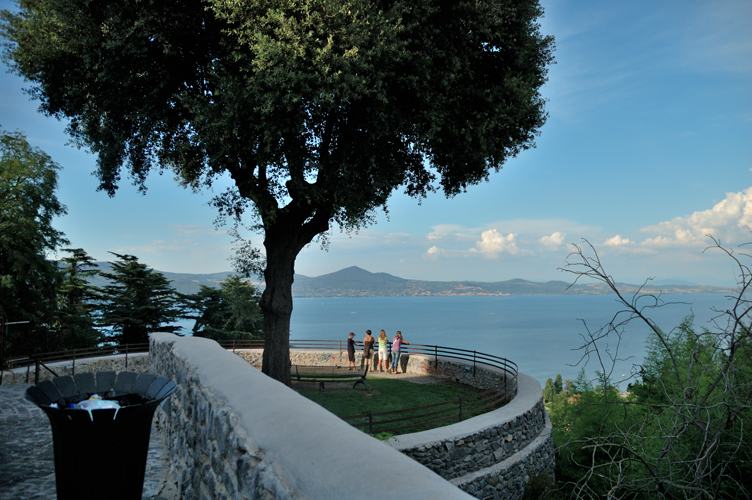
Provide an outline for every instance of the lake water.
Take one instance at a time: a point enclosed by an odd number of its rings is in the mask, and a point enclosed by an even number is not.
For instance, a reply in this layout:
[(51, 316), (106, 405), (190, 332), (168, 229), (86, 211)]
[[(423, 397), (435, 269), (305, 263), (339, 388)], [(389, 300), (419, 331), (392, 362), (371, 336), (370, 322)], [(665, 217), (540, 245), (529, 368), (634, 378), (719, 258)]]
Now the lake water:
[[(356, 339), (363, 339), (366, 329), (371, 329), (376, 336), (380, 329), (385, 329), (390, 339), (398, 329), (409, 342), (469, 349), (504, 357), (518, 364), (520, 371), (543, 382), (559, 373), (565, 379), (575, 379), (583, 364), (577, 365), (583, 353), (576, 349), (583, 344), (582, 335), (586, 333), (584, 319), (592, 332), (607, 322), (621, 309), (612, 296), (565, 296), (522, 295), (494, 297), (370, 297), (295, 298), (291, 326), (291, 339), (345, 340), (350, 331), (356, 332)], [(666, 332), (677, 326), (685, 316), (694, 311), (696, 326), (712, 326), (708, 323), (716, 314), (710, 308), (728, 309), (725, 295), (663, 295), (664, 302), (683, 302), (648, 311), (648, 315)], [(647, 328), (634, 320), (626, 329), (622, 339), (613, 379), (618, 380), (628, 375), (633, 366), (642, 362)], [(592, 356), (585, 369), (590, 377), (603, 370)], [(613, 352), (617, 339), (601, 343)]]
[[(613, 296), (520, 296), (494, 297), (379, 297), (295, 298), (291, 326), (291, 339), (345, 339), (350, 331), (356, 332), (356, 339), (363, 339), (366, 329), (371, 329), (376, 336), (380, 329), (386, 330), (390, 340), (399, 329), (406, 340), (412, 343), (446, 346), (480, 351), (506, 358), (518, 364), (519, 370), (544, 383), (546, 378), (561, 374), (564, 379), (575, 379), (582, 365), (576, 366), (583, 354), (577, 349), (583, 342), (581, 335), (586, 333), (583, 319), (592, 332), (609, 321), (620, 309)], [(727, 309), (724, 295), (664, 295), (664, 302), (685, 302), (652, 310), (648, 315), (665, 331), (671, 330), (693, 311), (696, 326), (710, 326), (709, 321), (718, 314), (712, 312), (711, 307)], [(647, 328), (634, 320), (626, 329), (621, 342), (614, 378), (619, 381), (622, 374), (628, 376), (633, 365), (642, 363)], [(592, 357), (585, 369), (590, 377), (595, 377), (595, 370), (603, 371)], [(613, 352), (616, 338), (602, 344)]]

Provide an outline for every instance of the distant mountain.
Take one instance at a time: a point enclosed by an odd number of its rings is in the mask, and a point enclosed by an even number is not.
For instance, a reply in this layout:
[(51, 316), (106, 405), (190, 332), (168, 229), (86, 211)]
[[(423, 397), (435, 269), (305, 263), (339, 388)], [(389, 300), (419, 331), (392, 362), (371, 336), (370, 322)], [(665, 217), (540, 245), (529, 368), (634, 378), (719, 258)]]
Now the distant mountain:
[[(296, 275), (293, 287), (293, 296), (300, 297), (373, 296), (475, 296), (490, 295), (494, 296), (515, 295), (597, 295), (614, 293), (603, 284), (580, 284), (569, 287), (569, 283), (562, 281), (534, 282), (522, 279), (515, 279), (498, 282), (456, 281), (451, 282), (412, 280), (401, 278), (385, 273), (373, 273), (354, 266), (336, 272), (316, 277)], [(726, 293), (729, 289), (697, 285), (679, 284), (645, 286), (644, 291), (678, 294), (695, 293)], [(635, 285), (619, 284), (623, 293), (634, 293), (639, 287)]]
[[(231, 271), (205, 274), (181, 273), (177, 273), (158, 271), (164, 275), (171, 282), (171, 286), (178, 292), (186, 294), (192, 294), (198, 292), (201, 285), (215, 288), (219, 287), (219, 283), (227, 278), (227, 276), (237, 274)], [(93, 276), (89, 282), (95, 286), (102, 287), (110, 284), (107, 279), (100, 276)], [(113, 270), (109, 262), (95, 262), (101, 271), (109, 273)]]
[(295, 274), (293, 288), (293, 296), (383, 296), (404, 295), (403, 291), (409, 280), (393, 276), (386, 273), (372, 273), (358, 267), (354, 266), (336, 272), (316, 277), (311, 277)]
[[(314, 277), (296, 274), (292, 290), (294, 297), (340, 297), (417, 296), (494, 296), (517, 295), (601, 295), (614, 293), (605, 285), (600, 283), (571, 285), (564, 281), (535, 282), (522, 279), (515, 279), (497, 282), (463, 281), (429, 281), (405, 279), (385, 273), (372, 273), (354, 265), (336, 272)], [(178, 292), (188, 294), (197, 293), (201, 285), (215, 288), (233, 272), (225, 272), (204, 274), (160, 272), (167, 278)], [(728, 293), (731, 289), (692, 284), (681, 280), (663, 280), (659, 282), (652, 282), (642, 289), (647, 292), (673, 294)], [(620, 290), (627, 295), (639, 290), (637, 285), (619, 283)], [(90, 280), (93, 285), (101, 287), (109, 283), (104, 277), (96, 276)], [(106, 262), (96, 262), (101, 271), (110, 272), (112, 267)], [(265, 284), (261, 283), (258, 287), (263, 290)]]

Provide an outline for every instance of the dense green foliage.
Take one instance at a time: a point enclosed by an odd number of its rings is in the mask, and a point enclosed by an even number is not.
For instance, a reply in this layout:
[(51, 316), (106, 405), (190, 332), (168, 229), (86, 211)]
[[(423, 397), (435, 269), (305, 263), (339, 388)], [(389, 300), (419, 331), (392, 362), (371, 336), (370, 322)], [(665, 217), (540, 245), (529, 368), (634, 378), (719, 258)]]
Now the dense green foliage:
[(451, 197), (482, 181), (521, 151), (532, 147), (546, 117), (541, 89), (552, 59), (553, 39), (542, 35), (537, 21), (543, 12), (536, 0), (366, 0), (240, 1), (200, 0), (148, 2), (65, 0), (20, 0), (20, 12), (4, 12), (0, 32), (9, 42), (4, 56), (15, 70), (36, 85), (32, 91), (47, 114), (70, 118), (70, 135), (97, 154), (100, 188), (114, 194), (123, 169), (141, 186), (151, 168), (172, 170), (182, 184), (196, 189), (211, 184), (217, 176), (229, 174), (235, 186), (214, 200), (223, 217), (239, 218), (250, 207), (255, 229), (263, 232), (266, 252), (265, 290), (260, 303), (266, 328), (263, 372), (289, 384), (289, 324), (292, 307), (291, 289), (296, 255), (317, 236), (326, 234), (333, 222), (349, 230), (367, 224), (396, 188), (418, 198), (440, 188)]
[[(22, 134), (0, 132), (0, 316), (15, 324), (8, 326), (8, 335), (3, 344), (5, 357), (41, 352), (97, 347), (104, 342), (135, 343), (146, 342), (150, 333), (157, 331), (179, 331), (179, 327), (168, 324), (187, 315), (188, 298), (175, 292), (162, 274), (149, 269), (131, 255), (116, 255), (112, 273), (101, 273), (92, 258), (82, 249), (64, 249), (68, 255), (56, 262), (47, 257), (67, 241), (62, 233), (52, 227), (52, 218), (65, 214), (65, 208), (55, 197), (58, 166), (43, 152), (30, 146)], [(197, 323), (197, 333), (214, 338), (261, 338), (261, 316), (256, 289), (235, 277), (223, 282), (220, 290), (205, 288), (198, 294), (201, 313)], [(102, 288), (91, 285), (92, 277), (105, 277), (110, 283)]]
[(99, 273), (98, 269), (93, 259), (82, 249), (64, 249), (70, 255), (63, 258), (58, 262), (64, 266), (62, 270), (63, 278), (57, 291), (57, 299), (58, 305), (54, 327), (54, 334), (60, 343), (59, 349), (91, 348), (99, 345), (104, 339), (104, 335), (97, 327), (98, 305), (100, 301), (100, 290), (96, 287), (91, 285), (88, 280)]
[(202, 286), (200, 291), (196, 294), (188, 297), (198, 314), (193, 331), (194, 336), (205, 337), (220, 340), (228, 339), (239, 340), (263, 338), (263, 320), (261, 311), (258, 304), (260, 294), (254, 286), (244, 281), (239, 276), (229, 276), (226, 280), (221, 283), (219, 288), (213, 288)]
[(112, 263), (113, 269), (111, 273), (100, 273), (112, 283), (102, 289), (102, 296), (100, 325), (109, 330), (108, 336), (120, 344), (148, 343), (149, 335), (154, 332), (176, 332), (180, 330), (179, 326), (168, 324), (185, 315), (183, 299), (169, 285), (169, 281), (161, 274), (149, 268), (134, 256), (113, 253), (118, 259)]
[(57, 288), (61, 279), (57, 266), (47, 258), (47, 253), (53, 252), (66, 241), (63, 234), (52, 226), (53, 219), (66, 213), (65, 206), (59, 202), (55, 194), (59, 166), (44, 152), (31, 146), (20, 132), (11, 133), (0, 130), (0, 317), (4, 317), (9, 322), (30, 322), (9, 327), (9, 337), (4, 344), (8, 353), (20, 353), (54, 349), (58, 346), (46, 333), (51, 327), (55, 317)]
[(579, 247), (573, 255), (578, 258), (577, 276), (593, 278), (609, 285), (624, 307), (607, 325), (596, 331), (589, 331), (584, 350), (607, 368), (605, 361), (619, 356), (607, 342), (625, 334), (624, 329), (631, 321), (638, 320), (650, 328), (644, 361), (625, 392), (620, 392), (606, 375), (599, 373), (595, 384), (586, 379), (584, 369), (567, 391), (555, 396), (548, 406), (554, 428), (554, 440), (557, 447), (557, 479), (561, 494), (571, 498), (650, 499), (733, 499), (752, 498), (752, 436), (745, 426), (752, 414), (752, 346), (749, 327), (752, 308), (746, 294), (752, 283), (752, 271), (739, 259), (751, 256), (726, 249), (715, 240), (713, 248), (725, 253), (738, 266), (738, 294), (729, 298), (728, 309), (720, 310), (709, 328), (695, 328), (691, 317), (670, 331), (661, 330), (646, 314), (652, 308), (666, 306), (658, 296), (643, 292), (626, 299), (603, 268), (597, 256), (586, 256)]

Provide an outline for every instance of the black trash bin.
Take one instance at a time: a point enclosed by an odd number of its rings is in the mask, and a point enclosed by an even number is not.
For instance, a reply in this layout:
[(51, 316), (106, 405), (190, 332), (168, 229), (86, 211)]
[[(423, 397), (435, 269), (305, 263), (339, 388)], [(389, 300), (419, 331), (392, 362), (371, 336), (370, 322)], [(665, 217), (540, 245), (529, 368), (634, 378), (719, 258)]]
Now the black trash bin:
[[(156, 409), (176, 388), (175, 384), (165, 377), (131, 372), (100, 372), (58, 377), (27, 388), (26, 398), (42, 409), (48, 416), (52, 427), (57, 491), (58, 499), (105, 498), (140, 499), (142, 494), (152, 419)], [(87, 400), (94, 395), (121, 405), (116, 409), (75, 409), (68, 406)]]

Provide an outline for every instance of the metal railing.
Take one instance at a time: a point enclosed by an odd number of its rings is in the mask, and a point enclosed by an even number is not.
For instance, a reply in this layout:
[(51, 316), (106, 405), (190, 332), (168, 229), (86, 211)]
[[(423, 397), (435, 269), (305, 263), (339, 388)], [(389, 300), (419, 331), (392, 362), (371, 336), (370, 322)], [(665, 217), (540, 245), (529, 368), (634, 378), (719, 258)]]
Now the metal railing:
[(371, 434), (376, 434), (384, 432), (395, 434), (408, 429), (416, 431), (437, 427), (438, 423), (456, 419), (458, 421), (475, 416), (488, 410), (500, 407), (510, 400), (501, 388), (492, 388), (482, 392), (435, 404), (385, 412), (370, 412), (362, 414), (340, 417), (351, 425)]
[[(504, 375), (503, 399), (510, 396), (508, 388), (510, 379), (514, 381), (512, 397), (516, 394), (518, 367), (515, 363), (502, 357), (472, 350), (432, 345), (412, 344), (403, 344), (401, 354), (419, 354), (434, 358), (434, 367), (426, 367), (429, 374), (439, 372), (439, 358), (450, 359), (465, 362), (468, 370), (472, 367), (472, 375), (475, 376), (478, 365), (483, 365), (499, 369)], [(149, 343), (140, 343), (82, 349), (73, 349), (18, 357), (7, 360), (5, 369), (27, 367), (27, 383), (29, 382), (31, 366), (35, 366), (35, 383), (38, 383), (40, 369), (44, 368), (57, 377), (57, 374), (45, 364), (63, 361), (71, 361), (74, 375), (77, 360), (116, 355), (125, 355), (125, 366), (127, 370), (129, 354), (148, 352)], [(290, 340), (290, 350), (326, 350), (344, 352), (347, 347), (347, 340)], [(235, 351), (239, 349), (264, 349), (264, 340), (219, 340), (218, 343), (225, 349)], [(383, 414), (371, 414), (371, 422), (373, 417), (387, 415), (394, 412), (387, 412)], [(462, 409), (457, 416), (462, 419)], [(501, 392), (501, 386), (493, 389)], [(391, 343), (387, 352), (391, 352)], [(359, 416), (363, 418), (368, 414)]]
[(116, 355), (125, 355), (125, 368), (128, 369), (128, 358), (129, 354), (149, 352), (149, 343), (141, 343), (139, 344), (128, 344), (113, 346), (104, 346), (92, 348), (63, 350), (48, 353), (34, 354), (12, 358), (7, 360), (4, 370), (27, 367), (27, 372), (26, 383), (30, 383), (30, 370), (31, 366), (35, 366), (34, 384), (38, 383), (40, 370), (42, 368), (50, 372), (54, 377), (59, 375), (47, 365), (55, 362), (70, 361), (72, 364), (72, 374), (75, 374), (76, 362), (78, 360)]

